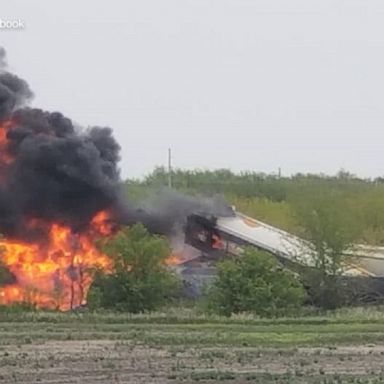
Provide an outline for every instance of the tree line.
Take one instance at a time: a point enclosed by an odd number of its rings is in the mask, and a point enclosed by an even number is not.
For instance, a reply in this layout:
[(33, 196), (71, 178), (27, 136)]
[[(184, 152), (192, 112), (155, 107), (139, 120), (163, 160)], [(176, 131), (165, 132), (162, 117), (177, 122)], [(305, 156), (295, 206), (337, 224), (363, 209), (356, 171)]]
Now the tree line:
[[(375, 245), (384, 245), (384, 178), (368, 179), (362, 179), (342, 170), (335, 176), (307, 174), (297, 174), (290, 177), (281, 177), (277, 175), (251, 172), (236, 173), (225, 169), (211, 171), (205, 170), (184, 170), (174, 169), (172, 173), (172, 187), (182, 192), (194, 195), (223, 195), (230, 204), (235, 206), (237, 210), (267, 223), (301, 236), (305, 230), (302, 225), (301, 215), (303, 205), (309, 205), (321, 199), (328, 199), (330, 205), (333, 199), (337, 199), (337, 204), (333, 204), (333, 209), (340, 211), (339, 216), (343, 215), (348, 216), (348, 221), (353, 228), (356, 242)], [(159, 167), (141, 180), (126, 180), (128, 195), (133, 199), (142, 199), (148, 191), (168, 185), (168, 174), (166, 168)]]

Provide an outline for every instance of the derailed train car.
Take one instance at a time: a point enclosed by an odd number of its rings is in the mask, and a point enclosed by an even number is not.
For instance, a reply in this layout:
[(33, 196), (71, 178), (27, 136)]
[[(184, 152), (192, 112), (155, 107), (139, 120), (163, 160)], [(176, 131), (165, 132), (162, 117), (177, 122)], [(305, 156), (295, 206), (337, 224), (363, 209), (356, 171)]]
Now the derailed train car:
[[(231, 217), (218, 217), (195, 214), (189, 216), (187, 222), (185, 230), (185, 242), (200, 251), (203, 259), (213, 262), (229, 256), (235, 257), (241, 255), (245, 246), (250, 245), (274, 255), (283, 266), (296, 271), (305, 268), (313, 268), (313, 252), (309, 243), (289, 233), (239, 213)], [(348, 251), (341, 278), (343, 284), (351, 289), (357, 301), (381, 301), (384, 296), (384, 249), (379, 247), (369, 247), (361, 245), (356, 245), (353, 250)]]

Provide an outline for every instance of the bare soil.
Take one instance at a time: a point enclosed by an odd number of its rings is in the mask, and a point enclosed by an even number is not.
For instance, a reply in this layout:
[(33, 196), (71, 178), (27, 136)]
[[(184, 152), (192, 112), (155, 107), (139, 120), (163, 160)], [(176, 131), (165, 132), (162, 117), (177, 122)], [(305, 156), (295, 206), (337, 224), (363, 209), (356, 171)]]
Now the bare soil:
[[(0, 346), (0, 383), (28, 383), (59, 384), (80, 383), (84, 384), (129, 383), (202, 383), (224, 382), (235, 383), (310, 383), (334, 383), (351, 382), (370, 383), (377, 382), (383, 373), (384, 365), (384, 345), (363, 345), (328, 347), (282, 348), (230, 347), (198, 348), (185, 345), (173, 346), (155, 346), (137, 345), (130, 341), (108, 340), (54, 340), (32, 341), (24, 340), (21, 344), (16, 343)], [(359, 381), (353, 381), (356, 377)]]

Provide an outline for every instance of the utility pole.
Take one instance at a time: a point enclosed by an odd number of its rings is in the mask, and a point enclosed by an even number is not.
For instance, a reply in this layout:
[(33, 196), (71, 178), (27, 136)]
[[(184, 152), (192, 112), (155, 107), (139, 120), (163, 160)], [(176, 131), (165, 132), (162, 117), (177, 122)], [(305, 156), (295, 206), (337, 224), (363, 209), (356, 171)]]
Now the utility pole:
[(168, 148), (168, 187), (171, 188), (172, 188), (172, 167), (171, 160), (172, 162), (171, 152), (171, 148)]

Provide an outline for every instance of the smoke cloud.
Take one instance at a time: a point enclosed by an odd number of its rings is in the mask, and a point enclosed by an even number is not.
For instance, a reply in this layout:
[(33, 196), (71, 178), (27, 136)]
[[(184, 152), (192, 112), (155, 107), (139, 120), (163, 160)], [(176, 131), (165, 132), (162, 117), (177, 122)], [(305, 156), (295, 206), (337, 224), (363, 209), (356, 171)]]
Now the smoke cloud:
[(1, 127), (0, 144), (0, 231), (5, 235), (26, 238), (41, 236), (40, 232), (44, 232), (43, 224), (31, 224), (30, 219), (39, 219), (43, 222), (58, 222), (69, 226), (74, 230), (80, 230), (87, 225), (96, 212), (112, 207), (120, 197), (119, 188), (119, 172), (117, 167), (120, 147), (113, 138), (111, 129), (107, 127), (91, 127), (82, 131), (75, 128), (71, 120), (58, 112), (49, 112), (27, 106), (33, 95), (27, 83), (18, 77), (6, 71), (4, 64), (6, 59), (4, 49), (0, 49), (0, 61), (2, 65), (0, 73), (0, 123)]
[(83, 130), (76, 128), (70, 119), (59, 112), (49, 112), (28, 106), (34, 95), (25, 81), (7, 71), (5, 50), (0, 47), (0, 232), (6, 236), (32, 240), (44, 236), (45, 229), (44, 223), (57, 222), (71, 227), (73, 231), (81, 231), (87, 227), (92, 217), (101, 210), (107, 210), (114, 212), (120, 223), (127, 224), (142, 222), (154, 233), (170, 234), (182, 226), (189, 214), (201, 212), (218, 216), (231, 214), (231, 210), (220, 200), (195, 199), (166, 189), (137, 208), (127, 204), (120, 180), (118, 167), (120, 146), (112, 136), (112, 130), (107, 127), (93, 127)]
[(234, 212), (220, 196), (216, 196), (211, 198), (187, 196), (179, 192), (166, 188), (164, 188), (143, 202), (138, 210), (130, 214), (138, 220), (143, 223), (153, 232), (173, 236), (180, 234), (183, 230), (188, 216), (194, 213), (206, 216), (233, 216)]

